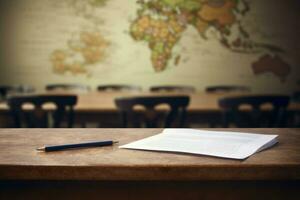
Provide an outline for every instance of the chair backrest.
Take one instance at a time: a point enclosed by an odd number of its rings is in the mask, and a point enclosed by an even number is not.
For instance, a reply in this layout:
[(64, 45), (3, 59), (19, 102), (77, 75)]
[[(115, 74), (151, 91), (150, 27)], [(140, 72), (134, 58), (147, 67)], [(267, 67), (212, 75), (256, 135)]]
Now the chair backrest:
[[(219, 100), (219, 105), (223, 110), (223, 126), (227, 128), (232, 121), (236, 126), (241, 127), (284, 127), (286, 118), (286, 109), (289, 103), (290, 97), (282, 95), (272, 95), (268, 96), (250, 96), (230, 97), (226, 97)], [(250, 111), (246, 109), (244, 111), (239, 108), (246, 105), (251, 107)], [(265, 104), (270, 104), (271, 106), (263, 110), (262, 106), (268, 106)]]
[(300, 91), (295, 91), (297, 92), (294, 92), (292, 96), (292, 100), (296, 102), (300, 102)]
[(74, 84), (48, 84), (50, 85), (46, 85), (46, 90), (49, 91), (59, 90), (72, 91), (86, 92), (90, 91), (90, 87), (86, 85)]
[[(51, 127), (57, 128), (61, 126), (61, 122), (66, 118), (68, 128), (72, 127), (74, 119), (74, 115), (73, 108), (77, 101), (77, 96), (73, 95), (31, 95), (29, 96), (13, 96), (8, 99), (8, 104), (10, 108), (10, 111), (14, 120), (14, 127), (19, 128), (24, 126), (30, 128), (45, 128), (50, 127), (49, 122), (49, 117), (51, 116), (50, 120), (54, 123)], [(54, 111), (50, 110), (44, 110), (42, 106), (48, 103), (54, 104), (56, 108)], [(34, 106), (33, 110), (29, 109), (23, 109), (23, 105), (30, 104)]]
[(34, 87), (33, 87), (29, 85), (25, 85), (13, 86), (3, 85), (5, 86), (0, 86), (0, 99), (2, 99), (2, 100), (7, 98), (7, 97), (10, 93), (17, 94), (22, 94), (31, 93), (35, 91)]
[(217, 86), (212, 86), (206, 87), (205, 91), (209, 93), (226, 92), (249, 92), (252, 90), (248, 87), (246, 86), (242, 86), (226, 85), (221, 85)]
[(111, 91), (142, 91), (142, 88), (138, 86), (130, 85), (114, 84), (110, 85), (99, 85), (97, 88), (97, 90), (102, 92)]
[(13, 87), (9, 86), (0, 86), (0, 99), (5, 99), (8, 93), (13, 90)]
[[(130, 97), (118, 98), (114, 100), (121, 114), (122, 119), (123, 127), (145, 127), (149, 128), (162, 127), (183, 127), (185, 122), (186, 108), (188, 105), (190, 100), (189, 96), (182, 95), (180, 96), (156, 96)], [(167, 104), (170, 108), (165, 112), (160, 112), (156, 109), (157, 105)], [(136, 106), (141, 106), (145, 109), (142, 113), (135, 109)]]
[(177, 85), (179, 86), (154, 86), (150, 87), (150, 91), (153, 92), (177, 92), (192, 93), (196, 92), (196, 89), (194, 87), (190, 86), (181, 86)]

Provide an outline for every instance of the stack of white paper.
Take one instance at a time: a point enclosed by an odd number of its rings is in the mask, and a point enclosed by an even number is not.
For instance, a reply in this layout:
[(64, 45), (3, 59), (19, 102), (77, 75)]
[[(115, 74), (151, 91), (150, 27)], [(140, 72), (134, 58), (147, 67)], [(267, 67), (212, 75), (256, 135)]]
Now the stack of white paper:
[(266, 149), (277, 143), (276, 135), (271, 135), (257, 134), (233, 132), (199, 130), (191, 129), (165, 129), (163, 132), (157, 135), (140, 140), (126, 145), (120, 146), (120, 148), (144, 150), (175, 152), (179, 152), (197, 154), (235, 159), (244, 159), (259, 151)]

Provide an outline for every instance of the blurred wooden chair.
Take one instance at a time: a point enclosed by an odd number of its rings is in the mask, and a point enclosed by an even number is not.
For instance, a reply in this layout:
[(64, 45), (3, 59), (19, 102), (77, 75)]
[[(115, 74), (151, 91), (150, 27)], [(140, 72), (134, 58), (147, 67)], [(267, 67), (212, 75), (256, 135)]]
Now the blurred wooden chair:
[[(251, 90), (249, 87), (236, 85), (217, 85), (213, 86), (209, 86), (205, 88), (206, 93), (212, 93), (210, 94), (219, 93), (223, 93), (238, 92), (243, 93), (250, 92)], [(220, 122), (214, 119), (212, 119), (209, 124), (210, 128), (214, 128), (218, 126), (220, 126)]]
[[(291, 121), (290, 127), (294, 127), (299, 128), (300, 126), (300, 111), (294, 111), (292, 114), (291, 118), (290, 122)], [(292, 98), (291, 100), (296, 103), (298, 103), (296, 104), (300, 103), (300, 91), (296, 91), (292, 94)]]
[(245, 86), (241, 86), (227, 85), (220, 85), (218, 86), (212, 86), (206, 87), (205, 91), (208, 93), (212, 93), (225, 92), (250, 92), (251, 90), (249, 87)]
[(4, 85), (0, 86), (0, 100), (4, 100), (6, 99), (8, 95), (13, 94), (24, 94), (31, 93), (35, 91), (34, 87), (29, 85), (21, 85), (15, 86), (17, 85), (13, 86)]
[[(166, 128), (171, 127), (184, 127), (186, 111), (186, 107), (188, 106), (190, 100), (189, 96), (182, 95), (180, 96), (162, 96), (132, 97), (116, 98), (115, 102), (121, 114), (122, 121), (123, 127), (144, 127), (149, 128), (162, 127)], [(164, 112), (165, 110), (161, 112), (155, 109), (160, 105), (168, 105), (168, 111)], [(141, 110), (137, 110), (136, 107), (141, 106), (144, 108)], [(163, 113), (163, 117), (159, 115)]]
[[(69, 93), (74, 94), (72, 93), (79, 94), (86, 93), (90, 92), (91, 88), (89, 86), (80, 84), (47, 84), (45, 88), (48, 92), (58, 93), (58, 94), (62, 92), (64, 95), (64, 93), (68, 94)], [(76, 124), (76, 128), (78, 126), (82, 128), (86, 128), (86, 121), (84, 120), (85, 121), (81, 121), (80, 124)]]
[[(77, 96), (71, 95), (32, 95), (28, 96), (13, 96), (8, 99), (8, 103), (14, 122), (14, 128), (20, 128), (24, 125), (28, 128), (45, 128), (50, 127), (59, 128), (66, 116), (67, 122), (67, 127), (70, 128), (73, 126), (74, 119), (74, 115), (73, 108), (77, 101)], [(43, 109), (43, 105), (47, 104), (50, 103), (56, 105), (53, 111)], [(23, 108), (23, 106), (28, 105), (28, 104), (34, 107), (32, 110), (30, 109)], [(49, 124), (49, 120), (53, 124), (51, 127)]]
[(5, 100), (7, 96), (8, 93), (14, 89), (13, 87), (9, 86), (0, 86), (0, 100)]
[(76, 84), (50, 84), (46, 85), (46, 91), (52, 91), (61, 90), (66, 91), (83, 92), (88, 92), (90, 91), (90, 87), (86, 85)]
[(191, 93), (195, 93), (196, 91), (196, 89), (194, 87), (190, 86), (181, 86), (177, 85), (179, 86), (154, 86), (150, 87), (150, 91), (153, 92), (176, 92)]
[(97, 88), (97, 90), (102, 92), (113, 91), (138, 91), (136, 92), (142, 91), (142, 88), (138, 86), (130, 85), (114, 84), (110, 85), (99, 85)]
[[(134, 85), (118, 84), (107, 84), (105, 85), (100, 85), (97, 87), (97, 91), (102, 92), (141, 92), (142, 90), (143, 89), (139, 86)], [(105, 119), (99, 120), (98, 127), (105, 128), (120, 127), (119, 121), (107, 120), (108, 118)]]
[(295, 102), (300, 102), (300, 91), (297, 91), (293, 93), (292, 96), (292, 100)]
[[(284, 127), (286, 122), (286, 109), (289, 103), (290, 97), (288, 96), (270, 95), (272, 96), (250, 96), (230, 97), (226, 97), (219, 100), (219, 105), (223, 110), (223, 127), (229, 127), (231, 123), (238, 127), (251, 127), (255, 128), (262, 127)], [(252, 108), (244, 108), (244, 110), (240, 110), (242, 106), (249, 106)], [(265, 106), (264, 111), (262, 106)], [(270, 107), (266, 108), (268, 104)]]

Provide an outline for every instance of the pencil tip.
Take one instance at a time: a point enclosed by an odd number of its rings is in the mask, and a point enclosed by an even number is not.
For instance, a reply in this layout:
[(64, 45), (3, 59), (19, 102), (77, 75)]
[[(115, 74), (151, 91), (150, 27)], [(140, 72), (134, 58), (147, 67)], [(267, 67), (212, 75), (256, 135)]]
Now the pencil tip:
[(45, 147), (41, 147), (36, 149), (38, 151), (44, 151), (45, 149)]
[(114, 144), (119, 143), (119, 141), (113, 141)]

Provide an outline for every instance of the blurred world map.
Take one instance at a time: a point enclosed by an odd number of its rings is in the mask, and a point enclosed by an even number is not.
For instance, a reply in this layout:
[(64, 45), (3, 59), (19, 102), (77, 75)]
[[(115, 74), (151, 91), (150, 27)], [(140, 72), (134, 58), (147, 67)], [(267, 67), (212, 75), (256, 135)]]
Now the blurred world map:
[[(178, 65), (181, 60), (180, 54), (173, 56), (173, 50), (184, 33), (188, 26), (190, 26), (196, 29), (200, 37), (207, 41), (207, 31), (210, 27), (217, 31), (217, 35), (216, 40), (229, 51), (245, 54), (258, 54), (263, 53), (251, 66), (253, 73), (258, 74), (270, 72), (277, 76), (280, 80), (284, 81), (291, 71), (289, 64), (282, 59), (281, 55), (285, 50), (271, 43), (262, 43), (251, 39), (251, 34), (245, 29), (241, 23), (245, 15), (250, 11), (251, 7), (247, 0), (137, 0), (135, 3), (139, 5), (136, 18), (131, 23), (129, 28), (128, 26), (130, 36), (137, 42), (141, 41), (145, 41), (145, 48), (149, 48), (151, 55), (150, 57), (153, 69), (158, 73), (165, 70), (168, 66), (173, 58), (174, 65)], [(75, 74), (88, 73), (88, 66), (102, 61), (108, 53), (106, 49), (110, 43), (99, 31), (91, 32), (81, 31), (78, 36), (67, 41), (67, 49), (55, 49), (51, 56), (52, 67), (55, 73), (63, 74), (69, 71)], [(72, 0), (69, 4), (73, 7), (77, 14), (93, 22), (96, 26), (103, 23), (99, 18), (95, 17), (92, 13), (97, 8), (105, 7), (108, 0)]]
[(300, 41), (299, 4), (298, 0), (289, 0), (285, 1), (277, 0), (14, 0), (1, 3), (1, 19), (2, 41), (0, 59), (3, 72), (0, 76), (3, 82), (26, 83), (35, 85), (41, 88), (50, 82), (77, 82), (93, 86), (110, 83), (136, 84), (146, 88), (153, 85), (191, 85), (201, 90), (210, 85), (238, 84), (251, 86), (254, 91), (262, 92), (269, 90), (285, 92), (297, 87), (300, 80), (300, 55)]

